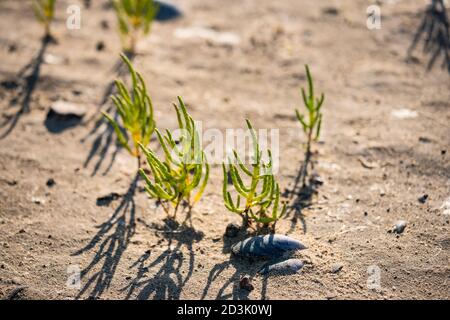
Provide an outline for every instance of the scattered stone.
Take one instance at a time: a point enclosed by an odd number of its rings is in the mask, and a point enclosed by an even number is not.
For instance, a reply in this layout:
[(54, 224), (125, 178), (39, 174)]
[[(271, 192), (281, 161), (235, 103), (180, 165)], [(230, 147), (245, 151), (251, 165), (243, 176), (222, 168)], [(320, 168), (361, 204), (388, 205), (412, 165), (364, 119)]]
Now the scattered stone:
[(322, 178), (320, 177), (318, 173), (314, 172), (311, 176), (309, 180), (310, 184), (314, 186), (320, 186), (324, 184), (324, 182)]
[(279, 256), (288, 251), (300, 250), (307, 249), (304, 245), (297, 240), (284, 235), (274, 234), (269, 235), (252, 237), (239, 242), (232, 246), (231, 250), (234, 254), (238, 255), (247, 256)]
[(46, 183), (47, 187), (51, 187), (50, 188), (54, 186), (56, 183), (54, 179), (53, 178), (49, 178)]
[(301, 260), (297, 259), (289, 259), (284, 261), (271, 264), (264, 266), (259, 272), (260, 274), (265, 275), (272, 272), (283, 273), (295, 273), (299, 271), (304, 265), (304, 264)]
[(426, 137), (419, 137), (419, 142), (424, 143), (431, 143), (432, 141), (432, 140)]
[(109, 24), (107, 20), (102, 20), (101, 23), (101, 28), (105, 30), (109, 29)]
[(75, 116), (81, 118), (86, 114), (86, 108), (82, 105), (72, 103), (60, 100), (60, 101), (55, 102), (51, 107), (51, 111), (60, 116)]
[(339, 10), (337, 8), (333, 7), (327, 7), (322, 10), (322, 12), (323, 14), (337, 16), (339, 14)]
[(441, 150), (441, 155), (445, 155), (446, 154), (446, 150)]
[(99, 197), (97, 198), (96, 203), (97, 206), (109, 206), (111, 202), (116, 200), (120, 198), (122, 196), (119, 194), (114, 192), (105, 196)]
[(429, 194), (424, 194), (424, 195), (418, 198), (418, 201), (423, 204), (426, 203), (427, 200), (429, 196), (427, 195)]
[(240, 280), (239, 283), (240, 289), (246, 290), (250, 292), (254, 290), (254, 285), (253, 287), (251, 279), (247, 276), (243, 276)]
[(60, 56), (55, 55), (47, 53), (48, 54), (45, 54), (43, 59), (44, 63), (51, 65), (60, 65), (65, 64), (68, 62), (67, 59)]
[(331, 269), (331, 272), (335, 274), (339, 273), (343, 268), (344, 266), (342, 264), (338, 263), (336, 264), (334, 264)]
[(403, 233), (407, 225), (407, 222), (403, 220), (399, 220), (394, 226), (392, 230), (392, 232), (399, 234)]
[(404, 108), (400, 109), (393, 110), (392, 109), (391, 114), (394, 118), (401, 119), (413, 119), (418, 117), (418, 112), (416, 111)]
[(99, 51), (103, 51), (105, 49), (105, 45), (103, 41), (98, 41), (100, 42), (97, 42), (96, 46), (96, 50)]
[(32, 197), (31, 200), (33, 203), (41, 205), (39, 204), (45, 204), (45, 200), (39, 197)]
[(241, 40), (237, 34), (229, 32), (219, 32), (209, 28), (194, 26), (195, 27), (181, 28), (176, 29), (174, 33), (175, 37), (182, 39), (201, 39), (206, 40), (212, 43), (217, 43), (215, 44), (223, 45), (236, 46), (240, 44)]
[(86, 108), (82, 105), (72, 103), (64, 101), (56, 101), (51, 107), (49, 111), (45, 120), (44, 124), (48, 131), (52, 133), (60, 133), (65, 130), (76, 126), (80, 124), (82, 119), (86, 113)]
[[(445, 200), (440, 208), (442, 211), (443, 215), (450, 215), (450, 197)], [(448, 224), (448, 221), (447, 222)]]
[(239, 233), (241, 229), (239, 225), (235, 223), (231, 223), (227, 225), (225, 233), (225, 236), (229, 238), (233, 238), (237, 236)]

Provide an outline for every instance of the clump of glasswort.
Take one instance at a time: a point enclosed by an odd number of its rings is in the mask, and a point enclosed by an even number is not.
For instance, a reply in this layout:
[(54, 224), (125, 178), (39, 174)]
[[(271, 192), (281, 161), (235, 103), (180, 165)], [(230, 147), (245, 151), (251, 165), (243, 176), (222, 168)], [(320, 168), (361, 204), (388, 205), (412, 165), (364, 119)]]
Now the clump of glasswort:
[[(323, 93), (320, 96), (320, 98), (316, 98), (314, 90), (313, 78), (310, 72), (308, 65), (305, 66), (308, 83), (308, 94), (306, 94), (306, 90), (302, 87), (301, 91), (304, 105), (306, 108), (307, 113), (306, 116), (301, 114), (297, 108), (296, 111), (296, 116), (302, 127), (307, 139), (306, 149), (305, 172), (311, 157), (311, 145), (313, 141), (317, 141), (319, 139), (322, 121), (322, 117), (321, 108), (323, 104), (325, 97)], [(306, 173), (303, 177), (306, 178)]]
[[(243, 226), (246, 227), (256, 224), (256, 228), (261, 231), (269, 230), (273, 232), (275, 231), (276, 222), (283, 216), (286, 211), (286, 205), (284, 204), (280, 211), (280, 190), (272, 172), (272, 160), (271, 151), (267, 150), (269, 161), (266, 163), (263, 162), (259, 144), (256, 134), (249, 120), (246, 120), (251, 135), (254, 152), (254, 156), (252, 168), (248, 168), (243, 162), (235, 150), (233, 150), (235, 162), (230, 160), (228, 166), (223, 164), (223, 173), (224, 177), (223, 188), (223, 195), (225, 206), (228, 210), (239, 215), (243, 218)], [(233, 201), (231, 194), (227, 189), (229, 177), (234, 188), (238, 195), (236, 201)], [(249, 185), (245, 184), (241, 176), (241, 172), (247, 176), (250, 181)], [(241, 205), (241, 198), (245, 199), (245, 204)]]
[(112, 1), (118, 21), (120, 34), (124, 51), (131, 54), (135, 54), (136, 44), (141, 36), (146, 36), (150, 31), (152, 23), (160, 7), (152, 0), (114, 0)]
[[(171, 215), (170, 209), (165, 205), (170, 202), (174, 207), (171, 219), (175, 219), (180, 205), (183, 201), (189, 207), (189, 215), (193, 205), (201, 198), (207, 184), (209, 176), (209, 166), (205, 154), (201, 148), (200, 143), (199, 135), (194, 121), (187, 111), (184, 103), (180, 96), (178, 100), (179, 105), (173, 104), (177, 115), (180, 136), (176, 141), (168, 129), (163, 136), (158, 129), (155, 130), (160, 144), (164, 153), (164, 160), (161, 160), (152, 150), (148, 149), (141, 143), (140, 146), (145, 155), (152, 174), (152, 181), (141, 167), (139, 171), (146, 184), (145, 189), (151, 198), (157, 199), (167, 214)], [(191, 193), (196, 189), (197, 190), (192, 200)]]
[[(140, 144), (147, 146), (155, 129), (155, 125), (152, 102), (147, 92), (145, 82), (140, 73), (136, 71), (131, 63), (125, 54), (121, 54), (121, 58), (127, 66), (131, 75), (132, 82), (131, 91), (127, 89), (124, 83), (120, 80), (115, 81), (118, 93), (111, 98), (117, 109), (118, 114), (122, 120), (122, 124), (128, 134), (126, 135), (123, 133), (118, 123), (109, 114), (102, 112), (103, 115), (113, 127), (122, 146), (133, 156), (138, 158), (138, 168), (140, 165), (140, 159), (141, 153)], [(132, 146), (130, 146), (129, 139), (131, 138)]]
[(44, 26), (45, 32), (45, 38), (50, 40), (51, 36), (51, 32), (50, 27), (52, 22), (54, 18), (55, 6), (56, 0), (33, 0), (32, 5), (35, 15), (38, 21)]

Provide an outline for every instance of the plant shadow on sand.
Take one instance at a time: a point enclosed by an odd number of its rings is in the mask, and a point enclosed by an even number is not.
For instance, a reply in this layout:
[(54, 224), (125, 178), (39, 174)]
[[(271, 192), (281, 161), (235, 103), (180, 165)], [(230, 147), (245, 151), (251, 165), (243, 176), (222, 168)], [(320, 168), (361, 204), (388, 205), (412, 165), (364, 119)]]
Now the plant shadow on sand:
[(3, 131), (0, 135), (0, 139), (7, 137), (14, 129), (22, 115), (30, 112), (30, 102), (36, 87), (38, 81), (40, 77), (41, 67), (44, 61), (44, 57), (47, 49), (50, 44), (54, 44), (55, 40), (48, 36), (42, 38), (40, 47), (37, 53), (26, 66), (20, 70), (16, 76), (16, 80), (5, 82), (1, 84), (8, 89), (14, 90), (18, 90), (18, 93), (10, 100), (10, 107), (18, 105), (18, 109), (15, 114), (7, 118), (4, 122), (0, 124), (0, 130)]
[[(95, 176), (102, 166), (113, 144), (116, 147), (112, 153), (111, 158), (103, 173), (105, 176), (110, 170), (121, 147), (116, 142), (114, 129), (100, 114), (101, 109), (111, 114), (114, 120), (118, 121), (118, 113), (109, 97), (115, 93), (115, 80), (112, 80), (105, 88), (100, 102), (97, 111), (93, 117), (85, 122), (88, 123), (95, 121), (93, 127), (84, 138), (79, 142), (84, 143), (89, 140), (93, 139), (89, 152), (83, 165), (86, 169), (91, 162), (95, 162), (93, 168), (91, 175)], [(123, 78), (128, 72), (127, 66), (120, 57), (112, 69), (115, 78)], [(135, 57), (135, 54), (127, 53), (128, 60), (133, 61)]]
[[(218, 263), (213, 267), (209, 273), (206, 285), (203, 291), (201, 298), (202, 300), (206, 298), (214, 282), (218, 280), (223, 272), (227, 269), (231, 267), (235, 269), (234, 273), (220, 286), (214, 299), (223, 300), (227, 299), (240, 300), (248, 300), (251, 291), (241, 288), (240, 282), (243, 276), (248, 277), (252, 283), (256, 277), (259, 277), (258, 272), (267, 261), (259, 259), (245, 258), (241, 258), (231, 254), (229, 261)], [(250, 236), (245, 230), (241, 230), (238, 236), (233, 238), (229, 238), (224, 235), (223, 238), (223, 253), (227, 254), (231, 253), (231, 246), (239, 241), (243, 240)], [(261, 300), (266, 300), (267, 284), (267, 276), (261, 276), (262, 280), (261, 296)], [(231, 293), (225, 293), (225, 292), (231, 285)]]
[(306, 152), (305, 155), (305, 159), (299, 169), (295, 178), (293, 187), (284, 191), (283, 196), (287, 198), (290, 202), (286, 211), (286, 217), (291, 219), (291, 224), (288, 233), (294, 232), (299, 220), (302, 225), (303, 233), (307, 234), (307, 226), (305, 216), (302, 211), (302, 210), (311, 206), (313, 197), (317, 192), (317, 188), (322, 182), (314, 172), (310, 177), (308, 168), (314, 169), (313, 154)]
[[(126, 194), (122, 196), (122, 200), (109, 219), (100, 225), (97, 233), (86, 246), (73, 254), (73, 256), (80, 255), (95, 249), (95, 254), (91, 262), (81, 272), (81, 278), (89, 277), (87, 281), (78, 294), (77, 299), (88, 293), (90, 299), (98, 299), (110, 285), (116, 271), (117, 267), (135, 232), (136, 223), (135, 218), (136, 207), (134, 199), (139, 178), (137, 173)], [(93, 274), (88, 276), (89, 272), (94, 272)], [(97, 271), (93, 271), (99, 268), (101, 268)]]
[[(136, 275), (122, 291), (126, 292), (126, 299), (135, 298), (139, 300), (146, 300), (150, 299), (159, 300), (179, 300), (183, 288), (193, 274), (195, 267), (195, 254), (193, 248), (193, 244), (202, 240), (204, 235), (201, 231), (197, 231), (191, 226), (184, 225), (180, 226), (174, 220), (166, 219), (163, 226), (156, 224), (148, 225), (140, 221), (147, 227), (162, 237), (167, 243), (167, 248), (161, 252), (154, 250), (148, 250), (135, 262), (129, 268), (137, 270)], [(184, 262), (186, 259), (182, 251), (184, 247), (188, 250), (187, 265), (187, 270), (184, 270)], [(161, 240), (155, 248), (160, 246)], [(151, 271), (158, 269), (155, 273)]]
[(412, 57), (412, 54), (422, 38), (424, 38), (423, 49), (424, 53), (430, 56), (427, 66), (427, 70), (431, 70), (440, 56), (442, 56), (442, 61), (441, 68), (447, 70), (450, 74), (450, 25), (445, 5), (443, 0), (432, 0), (425, 10), (421, 23), (414, 36), (412, 43), (409, 48), (407, 54), (409, 61)]

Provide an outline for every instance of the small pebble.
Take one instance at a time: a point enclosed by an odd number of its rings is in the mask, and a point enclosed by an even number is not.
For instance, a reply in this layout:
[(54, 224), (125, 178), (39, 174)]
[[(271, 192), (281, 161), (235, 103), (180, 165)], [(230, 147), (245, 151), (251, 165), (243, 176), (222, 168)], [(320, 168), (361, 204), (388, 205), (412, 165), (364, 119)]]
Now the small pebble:
[(426, 202), (428, 198), (428, 194), (424, 194), (424, 195), (418, 198), (418, 201), (423, 204), (426, 203)]
[(225, 236), (231, 238), (232, 238), (236, 237), (239, 233), (240, 229), (241, 229), (239, 225), (235, 223), (231, 223), (226, 226)]
[(403, 233), (407, 225), (407, 222), (403, 220), (400, 220), (394, 225), (393, 232), (399, 234)]
[(253, 287), (251, 279), (247, 276), (243, 276), (240, 280), (239, 284), (240, 288), (241, 289), (246, 290), (250, 292), (254, 290), (254, 285)]
[(52, 187), (56, 184), (54, 179), (53, 178), (49, 178), (51, 179), (48, 179), (46, 183), (47, 187)]
[(339, 273), (343, 268), (344, 267), (343, 265), (338, 263), (339, 264), (334, 264), (331, 269), (331, 272), (335, 274)]

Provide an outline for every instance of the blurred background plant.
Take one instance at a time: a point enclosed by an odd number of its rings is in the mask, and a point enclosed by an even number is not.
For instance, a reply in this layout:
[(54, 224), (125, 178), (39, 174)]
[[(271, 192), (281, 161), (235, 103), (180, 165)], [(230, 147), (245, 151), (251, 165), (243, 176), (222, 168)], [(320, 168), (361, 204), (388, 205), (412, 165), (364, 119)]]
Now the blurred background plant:
[(140, 38), (149, 34), (152, 23), (158, 12), (159, 6), (152, 0), (112, 0), (113, 6), (115, 10), (119, 26), (119, 31), (121, 38), (123, 49), (126, 52), (133, 55), (136, 53), (136, 45)]
[(54, 18), (55, 12), (55, 6), (56, 0), (33, 0), (32, 5), (35, 15), (37, 19), (44, 27), (45, 32), (44, 39), (52, 39), (51, 30), (51, 24)]

